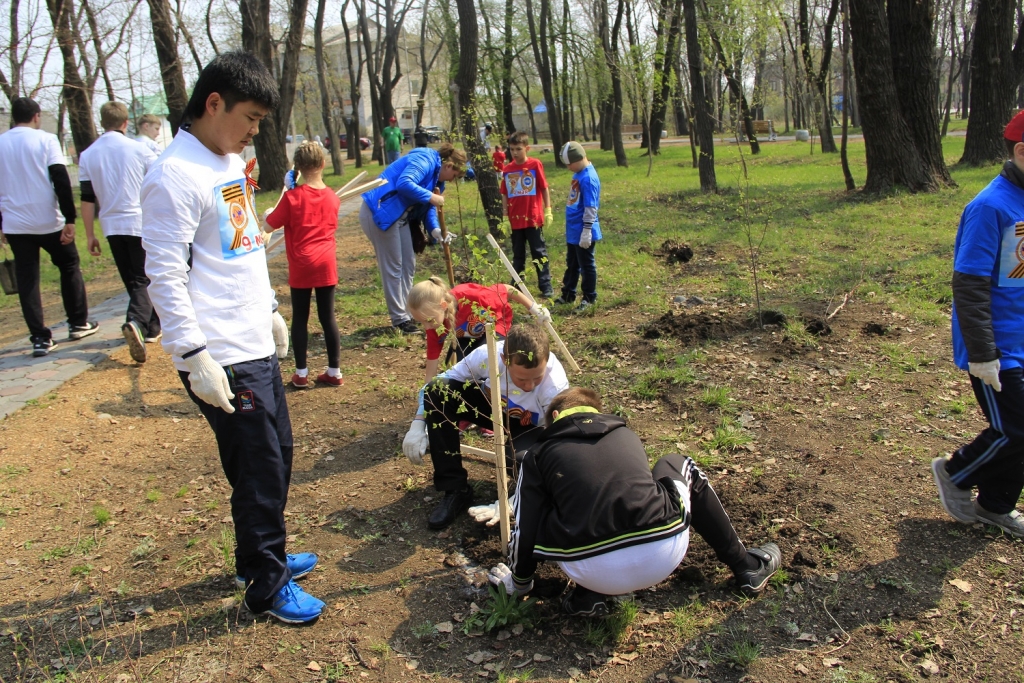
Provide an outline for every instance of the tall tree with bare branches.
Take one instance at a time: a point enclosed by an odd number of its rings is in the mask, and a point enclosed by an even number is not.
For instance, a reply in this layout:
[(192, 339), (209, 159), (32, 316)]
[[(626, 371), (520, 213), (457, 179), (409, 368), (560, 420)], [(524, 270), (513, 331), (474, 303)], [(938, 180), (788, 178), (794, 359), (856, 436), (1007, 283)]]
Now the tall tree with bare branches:
[(186, 89), (183, 70), (178, 55), (177, 42), (171, 15), (169, 0), (148, 0), (154, 43), (160, 67), (168, 114), (168, 120), (172, 130), (172, 135), (176, 134), (181, 123), (188, 101), (188, 93)]
[(92, 112), (92, 105), (88, 87), (80, 74), (75, 50), (76, 44), (75, 37), (71, 29), (71, 18), (72, 10), (70, 0), (47, 0), (47, 8), (50, 15), (57, 44), (63, 59), (64, 82), (61, 95), (66, 107), (76, 151), (80, 154), (96, 139), (97, 134)]

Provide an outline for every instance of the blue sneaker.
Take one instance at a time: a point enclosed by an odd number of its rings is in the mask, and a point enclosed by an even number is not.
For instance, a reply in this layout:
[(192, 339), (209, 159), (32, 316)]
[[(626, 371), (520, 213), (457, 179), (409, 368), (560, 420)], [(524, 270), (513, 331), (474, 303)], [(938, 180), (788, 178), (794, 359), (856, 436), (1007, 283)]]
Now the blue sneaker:
[[(313, 553), (300, 553), (296, 554), (289, 554), (286, 559), (288, 568), (291, 570), (293, 580), (301, 578), (311, 573), (317, 564), (318, 560), (318, 556)], [(236, 575), (235, 579), (236, 587), (243, 590), (247, 587), (247, 582), (244, 577)]]
[(274, 599), (273, 606), (265, 612), (285, 623), (294, 624), (304, 624), (314, 621), (319, 618), (324, 607), (325, 603), (304, 592), (300, 586), (293, 581), (289, 581), (278, 592)]

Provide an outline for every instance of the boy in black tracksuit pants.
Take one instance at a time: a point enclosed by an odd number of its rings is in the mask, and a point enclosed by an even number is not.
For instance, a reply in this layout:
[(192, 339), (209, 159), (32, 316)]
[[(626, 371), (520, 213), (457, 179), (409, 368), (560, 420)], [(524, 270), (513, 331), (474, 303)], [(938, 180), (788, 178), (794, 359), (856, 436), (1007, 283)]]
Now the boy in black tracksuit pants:
[(529, 592), (538, 560), (555, 561), (577, 585), (562, 603), (568, 613), (597, 616), (608, 613), (607, 596), (624, 594), (660, 583), (674, 571), (685, 554), (691, 525), (734, 573), (740, 588), (749, 593), (759, 593), (782, 563), (779, 548), (771, 542), (761, 548), (745, 549), (707, 478), (690, 458), (675, 454), (662, 458), (651, 471), (643, 444), (619, 416), (601, 414), (601, 400), (593, 390), (572, 387), (556, 396), (548, 409), (547, 426), (523, 461), (513, 506), (517, 526), (509, 544), (509, 565), (494, 568), (491, 581), (503, 584), (508, 592)]

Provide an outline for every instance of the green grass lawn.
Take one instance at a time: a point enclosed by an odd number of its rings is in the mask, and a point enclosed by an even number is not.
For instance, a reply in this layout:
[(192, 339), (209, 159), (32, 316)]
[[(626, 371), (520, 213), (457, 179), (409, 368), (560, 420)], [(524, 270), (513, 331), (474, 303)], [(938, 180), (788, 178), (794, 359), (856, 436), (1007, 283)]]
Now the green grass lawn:
[[(811, 154), (806, 142), (763, 143), (761, 154), (751, 158), (748, 146), (720, 145), (716, 149), (716, 169), (721, 195), (702, 196), (688, 147), (665, 146), (647, 176), (647, 161), (638, 150), (629, 150), (630, 168), (616, 168), (612, 153), (587, 150), (602, 180), (600, 219), (604, 237), (597, 250), (600, 301), (604, 305), (634, 305), (651, 314), (665, 311), (673, 293), (734, 297), (752, 303), (754, 298), (747, 240), (748, 227), (756, 241), (767, 224), (759, 265), (767, 306), (784, 310), (823, 310), (826, 303), (857, 286), (865, 296), (872, 292), (897, 310), (935, 324), (949, 305), (952, 249), (959, 216), (965, 204), (995, 176), (999, 167), (952, 170), (958, 187), (929, 194), (900, 193), (880, 198), (845, 193), (839, 155)], [(543, 154), (557, 219), (552, 230), (546, 230), (556, 285), (563, 271), (562, 215), (570, 179), (569, 171), (554, 168), (552, 154)], [(458, 188), (463, 227), (450, 207), (448, 225), (458, 233), (484, 235), (475, 185), (463, 184)], [(689, 268), (654, 267), (661, 258), (652, 254), (667, 238), (689, 243), (697, 253)], [(862, 185), (866, 174), (863, 142), (850, 142), (850, 160), (855, 180)], [(944, 142), (947, 163), (954, 164), (962, 153), (964, 137), (949, 137)], [(505, 279), (497, 269), (490, 274), (499, 282)], [(467, 249), (456, 249), (457, 255), (466, 261)], [(491, 259), (480, 249), (480, 261)]]
[[(688, 147), (666, 146), (655, 159), (649, 178), (646, 159), (635, 149), (628, 150), (631, 167), (616, 168), (611, 152), (588, 150), (602, 180), (600, 220), (605, 236), (597, 251), (600, 302), (606, 306), (633, 305), (650, 314), (666, 310), (673, 293), (729, 296), (753, 303), (754, 297), (747, 242), (748, 228), (756, 240), (767, 224), (759, 262), (766, 306), (785, 310), (823, 308), (827, 302), (857, 286), (864, 295), (873, 292), (896, 309), (928, 322), (939, 322), (948, 306), (952, 247), (959, 216), (965, 204), (997, 173), (997, 167), (952, 170), (958, 187), (929, 194), (898, 194), (880, 198), (845, 193), (838, 155), (811, 154), (806, 142), (763, 143), (761, 155), (750, 157), (749, 147), (723, 143), (716, 148), (716, 169), (721, 195), (702, 196)], [(455, 245), (456, 260), (478, 267), (485, 282), (508, 280), (482, 238), (486, 228), (475, 183), (449, 184), (446, 212), (449, 228), (470, 238)], [(555, 208), (555, 225), (546, 231), (556, 286), (564, 270), (563, 212), (570, 179), (569, 171), (554, 168), (553, 154), (534, 154), (545, 162)], [(691, 268), (654, 267), (661, 258), (652, 254), (667, 238), (690, 243), (697, 254)], [(108, 249), (97, 259), (87, 253), (81, 223), (77, 238), (86, 280), (114, 272)], [(866, 175), (863, 142), (850, 142), (851, 169), (859, 185)], [(944, 141), (947, 163), (954, 164), (962, 152), (964, 137), (950, 137)], [(444, 271), (434, 257), (427, 256), (416, 277)], [(327, 175), (327, 183), (337, 188), (354, 175), (354, 166), (347, 162), (344, 176)], [(46, 263), (42, 280), (56, 293), (57, 271)], [(267, 191), (257, 201), (260, 210), (276, 202), (278, 191)], [(0, 295), (0, 309), (17, 306), (17, 297)], [(381, 171), (377, 164), (365, 166), (371, 178)]]

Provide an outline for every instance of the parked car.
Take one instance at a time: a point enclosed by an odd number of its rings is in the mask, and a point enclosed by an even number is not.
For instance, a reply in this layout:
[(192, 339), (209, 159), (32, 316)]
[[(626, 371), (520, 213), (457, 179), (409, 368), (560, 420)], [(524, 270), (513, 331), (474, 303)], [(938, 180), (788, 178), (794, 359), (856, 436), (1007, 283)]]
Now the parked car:
[(286, 137), (286, 143), (290, 143), (301, 144), (305, 140), (304, 135), (297, 135), (293, 136), (288, 134)]
[[(371, 145), (371, 141), (365, 137), (359, 137), (359, 143), (362, 150), (368, 149)], [(344, 149), (347, 150), (347, 134), (340, 134), (339, 141), (340, 149)], [(325, 138), (324, 145), (329, 148), (330, 146), (330, 138)]]
[(431, 143), (440, 141), (445, 133), (440, 127), (436, 126), (429, 126), (424, 128), (427, 135), (427, 140)]

